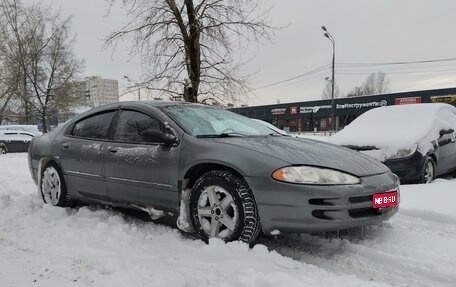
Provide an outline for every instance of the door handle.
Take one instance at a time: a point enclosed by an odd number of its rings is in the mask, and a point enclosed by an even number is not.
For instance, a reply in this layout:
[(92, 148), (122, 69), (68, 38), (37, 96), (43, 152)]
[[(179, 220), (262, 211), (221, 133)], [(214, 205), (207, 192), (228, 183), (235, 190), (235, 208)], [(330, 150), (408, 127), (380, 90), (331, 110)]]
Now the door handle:
[(108, 152), (113, 154), (118, 152), (119, 149), (114, 147), (110, 147), (109, 149), (108, 147)]
[(69, 143), (63, 143), (61, 147), (64, 149), (68, 149), (69, 147)]

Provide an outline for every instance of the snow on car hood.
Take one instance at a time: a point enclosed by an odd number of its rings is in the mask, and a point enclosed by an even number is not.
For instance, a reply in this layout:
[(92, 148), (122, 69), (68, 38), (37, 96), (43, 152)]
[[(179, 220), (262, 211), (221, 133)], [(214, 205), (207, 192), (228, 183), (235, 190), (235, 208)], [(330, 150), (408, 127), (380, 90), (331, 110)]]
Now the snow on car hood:
[(410, 105), (381, 107), (373, 109), (363, 114), (341, 131), (329, 138), (328, 142), (335, 144), (352, 147), (379, 160), (384, 160), (396, 156), (401, 153), (405, 154), (409, 151), (412, 152), (417, 148), (421, 153), (426, 154), (429, 150), (433, 148), (432, 141), (439, 139), (439, 131), (443, 129), (456, 128), (456, 108), (447, 104), (412, 104)]
[(365, 176), (383, 173), (388, 171), (387, 167), (369, 157), (358, 153), (346, 148), (314, 140), (280, 136), (268, 136), (266, 137), (238, 137), (210, 139), (211, 140), (233, 145), (244, 148), (283, 160), (293, 165), (304, 165), (319, 166), (347, 172), (359, 176)]

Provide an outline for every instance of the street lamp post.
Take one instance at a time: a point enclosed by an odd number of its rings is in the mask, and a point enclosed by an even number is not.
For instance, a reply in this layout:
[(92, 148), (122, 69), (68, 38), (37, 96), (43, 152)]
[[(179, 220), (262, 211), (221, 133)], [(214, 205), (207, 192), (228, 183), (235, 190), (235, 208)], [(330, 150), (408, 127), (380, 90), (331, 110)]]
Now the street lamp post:
[(131, 80), (128, 76), (125, 75), (123, 76), (127, 81), (132, 83), (138, 87), (138, 101), (142, 100), (141, 99), (141, 95), (140, 92), (141, 88), (139, 84), (138, 86), (138, 83)]
[(321, 27), (324, 32), (324, 36), (327, 38), (332, 42), (333, 48), (332, 67), (332, 78), (331, 82), (332, 86), (331, 93), (331, 106), (332, 104), (331, 113), (331, 127), (334, 132), (335, 130), (335, 105), (334, 98), (335, 78), (335, 41), (333, 37), (328, 31), (325, 26)]

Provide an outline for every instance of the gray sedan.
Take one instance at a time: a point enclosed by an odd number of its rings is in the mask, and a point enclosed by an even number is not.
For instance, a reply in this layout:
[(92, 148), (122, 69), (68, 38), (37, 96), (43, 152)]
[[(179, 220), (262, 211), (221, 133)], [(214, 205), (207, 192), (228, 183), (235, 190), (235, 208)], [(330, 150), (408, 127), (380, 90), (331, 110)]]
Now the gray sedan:
[(147, 211), (154, 219), (166, 214), (178, 214), (178, 225), (182, 230), (196, 233), (202, 240), (217, 236), (225, 241), (238, 240), (253, 242), (261, 231), (267, 234), (332, 231), (379, 223), (397, 213), (399, 201), (399, 180), (386, 166), (375, 160), (349, 149), (317, 141), (282, 136), (261, 124), (223, 109), (195, 104), (171, 102), (123, 102), (97, 108), (80, 115), (60, 126), (50, 133), (34, 138), (29, 148), (29, 163), (31, 174), (38, 186), (44, 202), (57, 206), (70, 206), (76, 201), (106, 203), (116, 206), (138, 208)]

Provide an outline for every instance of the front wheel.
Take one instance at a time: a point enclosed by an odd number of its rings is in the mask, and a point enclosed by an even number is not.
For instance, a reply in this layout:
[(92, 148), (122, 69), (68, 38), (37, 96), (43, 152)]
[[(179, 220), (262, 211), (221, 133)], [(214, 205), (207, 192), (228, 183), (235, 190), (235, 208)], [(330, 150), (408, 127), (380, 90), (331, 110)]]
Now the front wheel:
[(229, 171), (219, 170), (217, 171), (211, 171), (201, 176), (196, 182), (190, 197), (190, 207), (191, 219), (193, 226), (200, 238), (207, 242), (209, 238), (217, 237), (225, 241), (233, 241), (238, 240), (251, 243), (256, 239), (260, 230), (260, 223), (256, 203), (250, 189), (243, 179)]
[(431, 157), (427, 157), (424, 163), (423, 168), (421, 175), (420, 183), (431, 183), (434, 179), (436, 175), (436, 166), (435, 162)]

